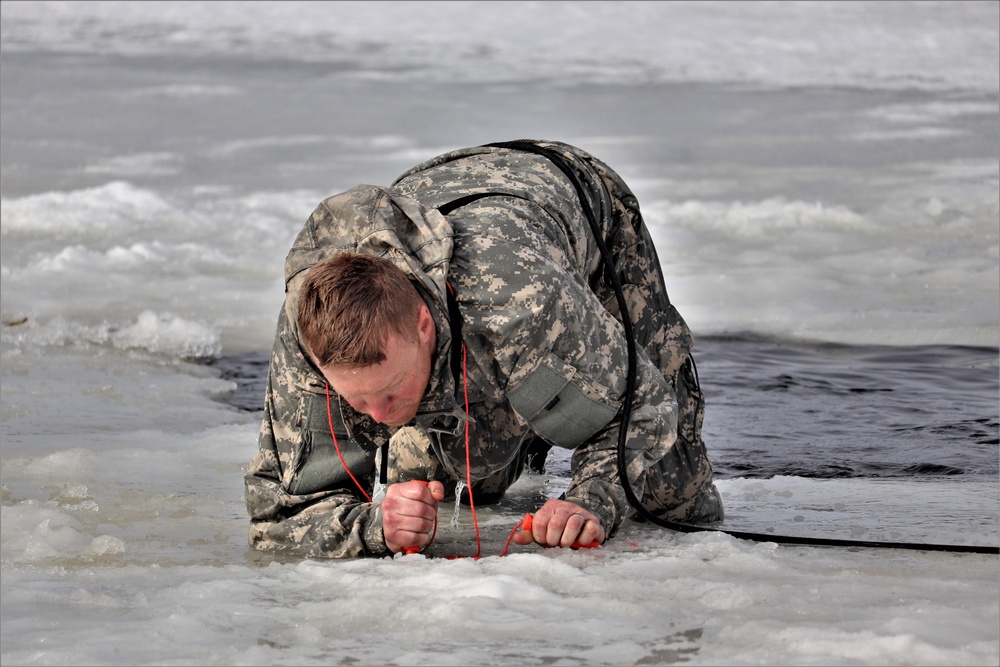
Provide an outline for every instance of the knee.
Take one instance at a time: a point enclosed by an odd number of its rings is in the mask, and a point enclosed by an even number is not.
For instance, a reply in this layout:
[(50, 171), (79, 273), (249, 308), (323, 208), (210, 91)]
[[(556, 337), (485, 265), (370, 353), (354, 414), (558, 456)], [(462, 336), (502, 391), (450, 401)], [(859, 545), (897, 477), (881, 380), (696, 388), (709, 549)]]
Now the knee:
[(690, 523), (713, 523), (722, 521), (724, 517), (724, 507), (720, 493), (714, 483), (710, 482), (705, 484), (693, 500), (686, 521)]

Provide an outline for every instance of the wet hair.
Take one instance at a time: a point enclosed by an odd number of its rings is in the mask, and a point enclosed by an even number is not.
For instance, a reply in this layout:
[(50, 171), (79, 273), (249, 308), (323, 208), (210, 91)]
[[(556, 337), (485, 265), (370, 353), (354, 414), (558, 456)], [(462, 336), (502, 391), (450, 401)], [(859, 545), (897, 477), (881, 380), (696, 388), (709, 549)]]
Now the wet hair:
[(342, 253), (318, 263), (308, 270), (298, 300), (298, 322), (300, 341), (319, 366), (365, 367), (385, 361), (383, 349), (389, 333), (394, 332), (410, 342), (418, 340), (417, 325), (419, 307), (423, 302), (418, 292), (401, 269), (385, 258), (353, 253)]

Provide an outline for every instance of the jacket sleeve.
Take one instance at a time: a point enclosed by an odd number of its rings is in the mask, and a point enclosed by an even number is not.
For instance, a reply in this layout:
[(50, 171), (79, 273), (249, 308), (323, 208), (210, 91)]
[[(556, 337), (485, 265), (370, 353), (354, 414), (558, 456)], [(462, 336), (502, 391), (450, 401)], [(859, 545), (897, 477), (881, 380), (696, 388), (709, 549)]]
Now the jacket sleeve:
[[(621, 325), (588, 290), (569, 280), (560, 286), (556, 277), (549, 277), (553, 289), (530, 330), (531, 340), (526, 341), (508, 384), (508, 401), (521, 418), (527, 421), (533, 431), (551, 444), (572, 449), (571, 480), (563, 498), (590, 510), (599, 517), (610, 538), (633, 512), (619, 477), (618, 444), (622, 420), (621, 405), (626, 386), (627, 348)], [(639, 347), (637, 351), (637, 379), (626, 443), (626, 462), (630, 483), (636, 497), (643, 498), (648, 469), (663, 460), (675, 446), (678, 435), (678, 402), (672, 387)]]
[[(458, 251), (453, 259), (454, 279), (468, 335), (488, 337), (491, 366), (506, 399), (519, 420), (548, 443), (573, 450), (571, 482), (564, 497), (597, 514), (610, 537), (632, 512), (619, 478), (617, 459), (620, 410), (625, 391), (628, 355), (623, 326), (616, 317), (617, 303), (602, 303), (579, 269), (586, 259), (560, 250), (568, 246), (552, 236), (562, 227), (538, 208), (510, 196), (477, 201), (452, 212)], [(642, 499), (648, 470), (668, 455), (678, 436), (678, 402), (671, 385), (639, 345), (637, 386), (628, 428), (627, 463), (632, 490)], [(646, 302), (639, 287), (625, 285), (631, 309), (654, 319), (665, 317)], [(659, 322), (643, 323), (658, 328)]]
[[(303, 557), (347, 557), (382, 556), (389, 553), (383, 540), (381, 505), (364, 499), (351, 477), (369, 491), (375, 479), (375, 453), (380, 443), (366, 435), (351, 438), (341, 416), (336, 395), (331, 393), (330, 415), (323, 381), (304, 357), (282, 308), (270, 363), (264, 413), (258, 440), (258, 450), (245, 476), (246, 504), (250, 520), (249, 543), (256, 550), (290, 552)], [(338, 457), (330, 431), (330, 420), (335, 427), (340, 452)], [(341, 455), (348, 469), (341, 464)]]
[[(670, 452), (678, 448), (677, 425), (677, 402), (672, 389), (651, 363), (643, 359), (638, 362), (637, 385), (628, 426), (626, 445), (626, 464), (631, 488), (636, 497), (643, 498), (649, 482), (648, 471), (667, 457)], [(629, 502), (621, 481), (618, 462), (619, 433), (622, 427), (622, 414), (619, 410), (613, 420), (577, 447), (572, 456), (572, 478), (563, 498), (589, 509), (600, 517), (609, 537), (615, 534), (622, 524), (634, 511)]]

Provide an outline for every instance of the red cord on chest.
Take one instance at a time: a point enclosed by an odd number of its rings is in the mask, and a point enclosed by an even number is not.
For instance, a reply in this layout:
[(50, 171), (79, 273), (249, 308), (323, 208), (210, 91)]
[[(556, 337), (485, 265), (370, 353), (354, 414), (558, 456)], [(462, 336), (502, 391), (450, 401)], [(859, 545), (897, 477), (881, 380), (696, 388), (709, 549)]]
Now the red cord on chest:
[[(468, 491), (469, 503), (476, 537), (477, 549), (476, 554), (471, 556), (449, 556), (448, 559), (468, 558), (479, 559), (481, 552), (481, 539), (472, 491), (470, 441), (470, 432), (469, 421), (465, 422), (465, 439), (466, 487)], [(339, 461), (366, 501), (372, 502), (371, 496), (366, 492), (350, 470), (343, 457), (334, 430), (332, 416), (332, 404), (329, 385), (326, 384), (326, 393), (328, 422), (333, 442)], [(462, 346), (462, 367), (463, 393), (465, 412), (469, 416), (468, 376), (467, 371), (467, 349), (463, 341)], [(519, 529), (531, 530), (532, 522), (532, 516), (529, 512), (513, 529), (500, 555), (501, 557), (507, 554), (514, 536)], [(421, 547), (412, 546), (403, 548), (403, 554), (408, 555), (421, 552)], [(572, 548), (590, 548), (595, 547), (599, 544), (595, 542), (588, 545), (581, 545), (575, 542)], [(428, 544), (422, 548), (426, 549), (433, 542), (437, 529), (437, 519), (435, 518), (434, 531)], [(418, 480), (426, 485), (428, 481)], [(456, 502), (460, 502), (460, 498), (456, 498)], [(448, 290), (452, 289), (448, 283)]]
[[(481, 553), (481, 540), (472, 490), (470, 441), (470, 434), (469, 421), (465, 422), (465, 458), (467, 475), (466, 484), (468, 491), (469, 503), (475, 531), (477, 546), (477, 553), (472, 556), (456, 556), (452, 558), (466, 557), (479, 558)], [(333, 442), (339, 461), (361, 494), (367, 502), (372, 502), (371, 497), (364, 489), (353, 474), (347, 465), (340, 450), (333, 424), (332, 415), (332, 402), (328, 383), (325, 388), (327, 404), (328, 422)], [(467, 372), (467, 350), (463, 342), (462, 350), (463, 394), (465, 411), (468, 416), (469, 410), (468, 383)], [(404, 548), (403, 553), (407, 555), (420, 552), (421, 548), (414, 546)], [(437, 526), (437, 520), (435, 520), (435, 528), (430, 541), (424, 548), (431, 544), (436, 534)], [(426, 485), (426, 481), (419, 480)]]

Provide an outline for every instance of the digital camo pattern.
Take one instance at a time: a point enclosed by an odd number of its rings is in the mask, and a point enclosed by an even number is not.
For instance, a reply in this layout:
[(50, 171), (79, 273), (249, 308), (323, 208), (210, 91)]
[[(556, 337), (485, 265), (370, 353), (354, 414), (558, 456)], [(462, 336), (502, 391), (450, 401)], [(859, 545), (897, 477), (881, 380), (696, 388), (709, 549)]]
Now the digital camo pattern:
[[(305, 556), (348, 557), (385, 555), (379, 504), (368, 502), (341, 463), (329, 432), (332, 423), (341, 455), (362, 489), (369, 494), (376, 479), (376, 451), (388, 440), (389, 482), (439, 478), (447, 488), (470, 475), (476, 503), (496, 502), (520, 474), (529, 450), (539, 442), (572, 448), (572, 479), (564, 497), (596, 513), (610, 537), (633, 512), (618, 479), (617, 447), (627, 366), (627, 348), (615, 294), (603, 276), (599, 252), (573, 184), (550, 160), (518, 148), (476, 147), (450, 152), (410, 169), (389, 188), (362, 185), (323, 201), (309, 219), (286, 258), (286, 305), (279, 315), (258, 452), (246, 476), (251, 546), (265, 550), (289, 549)], [(634, 194), (608, 166), (578, 148), (555, 142), (536, 142), (570, 161), (611, 251), (613, 265), (623, 284), (638, 343), (638, 381), (628, 429), (628, 470), (633, 489), (650, 511), (676, 522), (721, 520), (722, 508), (701, 434), (703, 403), (690, 355), (692, 338), (686, 323), (669, 303), (657, 255), (643, 223)], [(318, 261), (344, 250), (386, 256), (412, 277), (435, 318), (439, 343), (427, 390), (414, 423), (396, 430), (378, 425), (332, 395), (329, 414), (324, 380), (299, 349), (294, 322), (295, 302), (304, 272)], [(455, 374), (451, 365), (452, 335), (459, 325), (467, 356), (466, 369)], [(462, 322), (448, 321), (448, 285), (453, 289)], [(465, 423), (471, 433), (471, 471), (465, 471)], [(467, 387), (469, 409), (459, 400)]]

